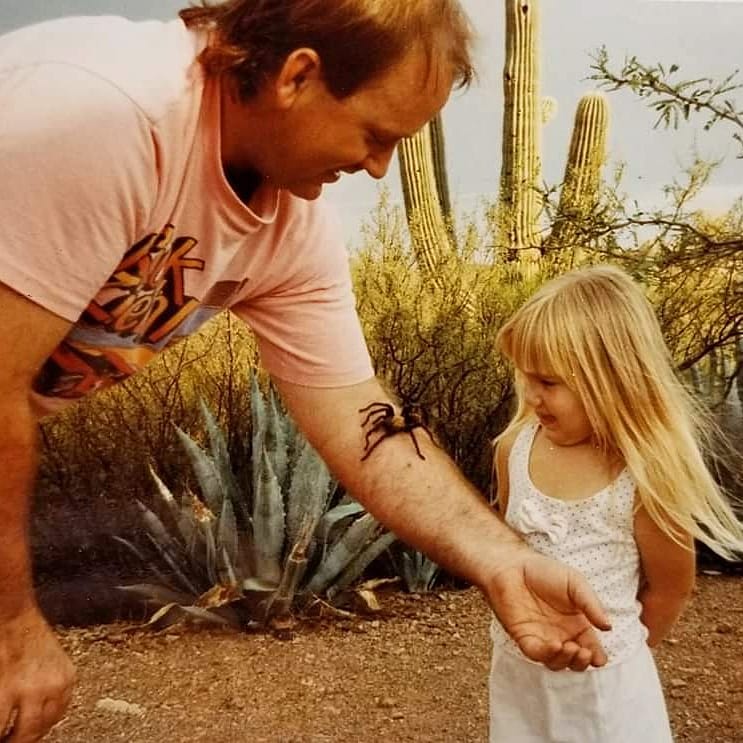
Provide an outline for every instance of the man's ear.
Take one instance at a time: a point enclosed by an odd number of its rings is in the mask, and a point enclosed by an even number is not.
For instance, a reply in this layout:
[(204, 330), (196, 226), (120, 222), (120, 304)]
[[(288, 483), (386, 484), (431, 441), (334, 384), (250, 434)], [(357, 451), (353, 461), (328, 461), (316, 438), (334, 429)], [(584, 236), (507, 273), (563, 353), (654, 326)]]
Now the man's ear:
[(301, 48), (293, 51), (286, 59), (274, 81), (274, 88), (279, 108), (290, 108), (299, 96), (310, 87), (318, 83), (323, 83), (320, 57), (316, 51), (310, 48)]

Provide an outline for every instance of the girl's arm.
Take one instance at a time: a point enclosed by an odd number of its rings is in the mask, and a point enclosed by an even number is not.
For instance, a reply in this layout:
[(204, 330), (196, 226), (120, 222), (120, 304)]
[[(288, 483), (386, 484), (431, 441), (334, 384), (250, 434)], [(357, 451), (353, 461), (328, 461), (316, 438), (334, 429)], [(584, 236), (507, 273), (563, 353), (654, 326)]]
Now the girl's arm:
[(492, 476), (495, 480), (491, 487), (496, 488), (496, 504), (499, 516), (505, 521), (509, 495), (508, 464), (509, 455), (517, 434), (513, 433), (501, 439), (496, 444), (493, 461)]
[(693, 539), (689, 534), (679, 535), (681, 545), (664, 533), (641, 505), (636, 514), (634, 524), (636, 541), (640, 552), (644, 582), (638, 597), (642, 605), (641, 620), (649, 630), (648, 645), (653, 648), (660, 643), (672, 628), (689, 599), (695, 582), (695, 555)]

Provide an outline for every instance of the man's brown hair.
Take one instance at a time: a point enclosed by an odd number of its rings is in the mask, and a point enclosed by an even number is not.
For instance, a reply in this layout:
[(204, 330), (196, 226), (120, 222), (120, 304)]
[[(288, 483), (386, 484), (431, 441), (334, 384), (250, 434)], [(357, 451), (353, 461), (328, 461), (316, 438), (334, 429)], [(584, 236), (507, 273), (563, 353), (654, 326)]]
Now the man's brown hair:
[(474, 32), (458, 0), (229, 0), (215, 4), (200, 0), (200, 4), (180, 11), (179, 15), (189, 28), (199, 28), (210, 32), (210, 41), (198, 59), (208, 75), (230, 74), (236, 82), (240, 98), (245, 100), (255, 95), (265, 80), (279, 71), (287, 56), (296, 49), (306, 47), (314, 49), (320, 56), (325, 82), (336, 97), (343, 98), (400, 60), (406, 51), (421, 43), (431, 63), (443, 56), (452, 65), (455, 83), (460, 87), (467, 86), (475, 75), (471, 53)]

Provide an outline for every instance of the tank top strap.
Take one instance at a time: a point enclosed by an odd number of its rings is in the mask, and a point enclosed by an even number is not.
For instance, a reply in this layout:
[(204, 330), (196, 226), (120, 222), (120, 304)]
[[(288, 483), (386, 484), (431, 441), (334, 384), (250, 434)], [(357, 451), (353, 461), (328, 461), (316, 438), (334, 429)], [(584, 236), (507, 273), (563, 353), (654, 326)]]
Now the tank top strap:
[(528, 493), (530, 480), (529, 473), (529, 462), (532, 446), (538, 427), (538, 422), (526, 422), (518, 433), (510, 452), (508, 464), (509, 478), (509, 511)]

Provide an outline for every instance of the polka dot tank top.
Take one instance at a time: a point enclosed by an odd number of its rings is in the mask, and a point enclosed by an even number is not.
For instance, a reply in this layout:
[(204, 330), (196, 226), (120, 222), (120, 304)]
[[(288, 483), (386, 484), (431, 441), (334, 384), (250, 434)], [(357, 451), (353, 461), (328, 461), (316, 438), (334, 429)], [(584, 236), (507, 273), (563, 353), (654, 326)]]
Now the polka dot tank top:
[[(636, 600), (640, 577), (640, 559), (633, 532), (633, 511), (636, 485), (628, 470), (624, 469), (616, 479), (599, 492), (578, 501), (565, 501), (545, 495), (534, 486), (529, 473), (530, 452), (539, 424), (535, 422), (525, 426), (519, 433), (511, 450), (508, 464), (509, 492), (506, 521), (536, 551), (556, 559), (580, 571), (587, 579), (601, 600), (610, 618), (613, 630), (599, 633), (611, 665), (627, 658), (646, 641), (647, 630), (640, 621), (641, 604)], [(518, 647), (509, 637), (498, 621), (494, 620), (491, 631), (494, 643), (520, 654)]]

